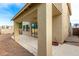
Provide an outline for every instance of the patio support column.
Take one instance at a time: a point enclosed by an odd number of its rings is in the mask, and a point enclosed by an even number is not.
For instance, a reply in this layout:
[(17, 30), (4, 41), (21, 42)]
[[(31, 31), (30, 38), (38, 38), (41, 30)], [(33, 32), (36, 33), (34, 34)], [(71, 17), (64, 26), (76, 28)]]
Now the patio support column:
[(48, 3), (46, 4), (41, 4), (38, 8), (38, 13), (37, 17), (38, 21), (38, 55), (41, 56), (51, 56), (52, 54), (52, 3)]
[(17, 42), (19, 39), (19, 23), (15, 21), (14, 22), (14, 38)]

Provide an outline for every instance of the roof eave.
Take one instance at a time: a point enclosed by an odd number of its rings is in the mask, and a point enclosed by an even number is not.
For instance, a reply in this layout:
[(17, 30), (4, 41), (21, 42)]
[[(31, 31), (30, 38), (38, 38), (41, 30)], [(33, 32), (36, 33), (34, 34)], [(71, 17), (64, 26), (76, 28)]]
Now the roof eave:
[(67, 3), (69, 12), (70, 15), (72, 15), (71, 8), (71, 4), (69, 3)]
[(29, 8), (27, 7), (33, 3), (28, 3), (26, 4), (25, 5), (14, 17), (10, 20), (15, 20), (15, 18), (16, 18), (27, 8)]

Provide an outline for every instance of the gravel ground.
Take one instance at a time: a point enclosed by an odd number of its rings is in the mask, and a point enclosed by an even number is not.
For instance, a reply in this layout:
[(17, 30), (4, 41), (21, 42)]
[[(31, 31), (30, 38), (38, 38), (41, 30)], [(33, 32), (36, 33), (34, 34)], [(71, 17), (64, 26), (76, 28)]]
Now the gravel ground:
[(33, 54), (29, 53), (26, 49), (21, 46), (16, 42), (12, 39), (10, 34), (6, 34), (8, 35), (0, 35), (0, 56), (33, 56)]

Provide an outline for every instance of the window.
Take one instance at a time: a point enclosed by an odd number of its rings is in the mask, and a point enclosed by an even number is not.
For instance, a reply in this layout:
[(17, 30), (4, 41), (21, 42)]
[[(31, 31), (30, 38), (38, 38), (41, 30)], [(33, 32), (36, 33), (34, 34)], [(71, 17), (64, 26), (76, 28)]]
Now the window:
[(26, 31), (29, 31), (29, 25), (26, 25)]
[(38, 27), (37, 23), (32, 23), (31, 28), (31, 30), (32, 34), (31, 32), (32, 36), (37, 37), (38, 33)]
[(25, 31), (25, 25), (23, 25), (23, 31)]

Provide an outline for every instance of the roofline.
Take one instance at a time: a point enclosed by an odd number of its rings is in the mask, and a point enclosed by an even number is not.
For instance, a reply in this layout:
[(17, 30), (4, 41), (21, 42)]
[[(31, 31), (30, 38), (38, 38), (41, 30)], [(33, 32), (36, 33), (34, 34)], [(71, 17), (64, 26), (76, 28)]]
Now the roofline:
[(19, 16), (26, 8), (29, 8), (27, 7), (33, 3), (26, 3), (24, 7), (14, 16), (11, 20), (13, 20)]
[[(26, 3), (24, 7), (10, 20), (13, 20), (19, 16), (25, 9), (29, 7), (32, 3)], [(71, 7), (70, 3), (67, 3), (70, 15), (72, 14), (71, 11)]]

